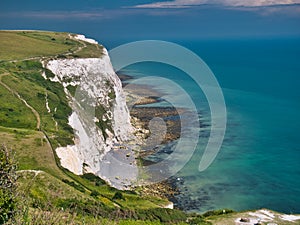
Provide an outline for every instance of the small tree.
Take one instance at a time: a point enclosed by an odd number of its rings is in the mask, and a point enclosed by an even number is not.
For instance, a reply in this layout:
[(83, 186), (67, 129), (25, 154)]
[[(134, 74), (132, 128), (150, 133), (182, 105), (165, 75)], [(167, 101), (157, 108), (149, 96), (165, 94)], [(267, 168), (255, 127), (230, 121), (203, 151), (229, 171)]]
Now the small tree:
[(16, 164), (12, 156), (11, 151), (9, 151), (5, 145), (1, 145), (3, 146), (0, 146), (0, 224), (2, 224), (6, 222), (11, 218), (12, 218), (15, 212), (16, 208), (15, 198), (16, 188), (16, 182), (17, 178), (16, 171)]

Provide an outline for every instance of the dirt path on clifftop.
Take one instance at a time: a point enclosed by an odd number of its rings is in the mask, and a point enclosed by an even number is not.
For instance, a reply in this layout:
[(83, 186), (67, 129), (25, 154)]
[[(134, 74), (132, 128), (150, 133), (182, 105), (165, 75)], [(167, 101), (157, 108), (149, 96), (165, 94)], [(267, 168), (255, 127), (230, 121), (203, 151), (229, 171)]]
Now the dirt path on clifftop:
[(30, 105), (28, 104), (26, 100), (21, 97), (19, 93), (9, 87), (9, 86), (2, 82), (2, 77), (8, 75), (9, 75), (9, 73), (5, 73), (0, 75), (0, 84), (4, 87), (19, 99), (30, 109), (35, 116), (36, 118), (37, 124), (36, 126), (37, 130), (40, 130), (40, 125), (41, 121), (39, 113)]

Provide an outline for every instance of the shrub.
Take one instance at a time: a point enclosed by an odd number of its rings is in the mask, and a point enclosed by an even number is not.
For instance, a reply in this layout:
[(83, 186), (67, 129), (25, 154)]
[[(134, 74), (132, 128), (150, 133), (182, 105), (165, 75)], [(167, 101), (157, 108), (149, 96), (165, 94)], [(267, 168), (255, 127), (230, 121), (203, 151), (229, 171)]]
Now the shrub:
[(107, 183), (99, 177), (91, 173), (87, 173), (82, 175), (81, 176), (81, 177), (95, 183), (96, 187), (97, 186), (105, 185)]
[(68, 179), (62, 179), (63, 182), (73, 187), (79, 191), (84, 193), (85, 191), (85, 189), (80, 185), (75, 183), (75, 182), (67, 180)]
[(16, 176), (16, 165), (10, 151), (3, 144), (0, 148), (0, 203), (0, 224), (2, 224), (9, 220), (11, 218), (12, 218), (15, 212), (16, 208), (16, 204), (15, 197), (17, 174)]
[(107, 208), (106, 206), (99, 202), (89, 200), (85, 201), (80, 200), (75, 198), (73, 199), (60, 199), (57, 203), (57, 207), (61, 208), (66, 209), (71, 213), (75, 213), (81, 215), (86, 215), (95, 217), (95, 218), (100, 216), (103, 217), (109, 217), (111, 213), (111, 209)]
[(37, 95), (38, 98), (41, 98), (43, 99), (47, 96), (45, 94), (41, 93), (38, 92)]
[(120, 191), (118, 191), (114, 194), (113, 199), (114, 200), (125, 200), (125, 199), (123, 195)]
[(101, 194), (97, 191), (93, 190), (90, 195), (93, 197), (96, 197)]

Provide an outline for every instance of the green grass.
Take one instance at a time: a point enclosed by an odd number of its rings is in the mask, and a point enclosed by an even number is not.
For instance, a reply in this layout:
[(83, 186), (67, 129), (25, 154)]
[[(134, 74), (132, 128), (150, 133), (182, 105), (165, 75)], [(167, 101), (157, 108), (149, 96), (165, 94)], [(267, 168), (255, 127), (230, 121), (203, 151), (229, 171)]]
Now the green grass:
[(62, 178), (68, 178), (56, 165), (52, 150), (44, 137), (44, 135), (42, 132), (33, 130), (27, 130), (14, 128), (10, 128), (0, 127), (0, 140), (15, 151), (16, 157), (18, 161), (18, 170), (26, 170), (30, 169), (37, 170), (42, 170), (47, 172), (57, 177)]
[(71, 96), (75, 97), (75, 94), (78, 86), (74, 86), (71, 85), (67, 86), (67, 88)]
[[(67, 52), (71, 51), (79, 43), (74, 43), (75, 46), (70, 46), (62, 43), (62, 39), (67, 39), (68, 37), (66, 33), (52, 33), (51, 36), (57, 40), (54, 41), (47, 37), (49, 33), (35, 32), (16, 32), (0, 31), (0, 60), (14, 60), (42, 56), (50, 56)], [(35, 34), (39, 34), (37, 39), (37, 36), (33, 37)]]
[(67, 172), (68, 176), (70, 177), (78, 183), (85, 187), (85, 188), (91, 192), (92, 191), (96, 191), (100, 193), (99, 198), (103, 197), (108, 199), (127, 209), (133, 209), (137, 208), (144, 209), (156, 208), (167, 204), (169, 202), (166, 200), (162, 199), (153, 197), (149, 198), (145, 197), (142, 197), (137, 194), (128, 193), (124, 192), (122, 193), (124, 197), (125, 200), (113, 200), (113, 197), (117, 191), (116, 189), (111, 187), (106, 184), (101, 185), (97, 185), (96, 186), (95, 181), (85, 178), (81, 176), (74, 175), (73, 173), (69, 172)]
[(22, 31), (18, 33), (24, 36), (29, 37), (30, 37), (35, 39), (49, 42), (63, 45), (66, 47), (71, 46), (72, 48), (72, 46), (74, 47), (78, 45), (78, 41), (71, 39), (68, 33), (61, 32), (57, 32), (39, 31)]
[[(43, 69), (41, 63), (37, 61), (21, 61), (23, 62), (11, 63), (5, 63), (2, 65), (10, 74), (2, 77), (2, 82), (9, 86), (11, 89), (15, 90), (39, 113), (41, 120), (41, 129), (48, 133), (51, 136), (56, 136), (50, 140), (53, 142), (54, 147), (61, 145), (73, 144), (73, 133), (72, 129), (68, 124), (68, 117), (71, 113), (71, 109), (61, 84), (52, 82), (50, 80), (46, 80), (41, 76), (41, 72)], [(49, 113), (46, 107), (46, 94), (51, 112)], [(6, 100), (1, 98), (0, 103)], [(56, 120), (58, 126), (54, 125)]]
[(76, 53), (73, 54), (73, 57), (80, 58), (98, 58), (102, 56), (103, 46), (96, 45), (92, 44), (86, 43), (86, 48), (84, 48), (80, 51)]
[[(103, 47), (97, 45), (86, 43), (87, 47), (82, 49), (81, 51), (76, 52), (77, 49), (84, 46), (83, 42), (77, 40), (71, 39), (68, 33), (58, 32), (36, 31), (0, 31), (0, 61), (4, 61), (26, 59), (34, 57), (50, 57), (67, 58), (71, 57), (90, 58), (100, 57), (102, 55), (102, 51)], [(70, 55), (65, 55), (68, 53)]]
[(0, 124), (3, 126), (7, 127), (24, 128), (31, 129), (35, 129), (36, 126), (35, 117), (31, 111), (31, 110), (26, 107), (22, 101), (17, 98), (10, 92), (4, 87), (0, 84), (0, 99), (4, 99), (1, 101), (0, 116)]

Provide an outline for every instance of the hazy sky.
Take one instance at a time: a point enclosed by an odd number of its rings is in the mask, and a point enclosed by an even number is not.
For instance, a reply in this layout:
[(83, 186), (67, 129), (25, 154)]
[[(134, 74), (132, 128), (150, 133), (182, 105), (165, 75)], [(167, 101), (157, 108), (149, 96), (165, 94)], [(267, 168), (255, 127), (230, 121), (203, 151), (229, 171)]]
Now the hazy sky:
[(184, 0), (164, 1), (142, 0), (74, 0), (70, 1), (64, 0), (43, 1), (39, 0), (0, 0), (0, 29), (36, 29), (66, 31), (86, 34), (104, 40), (123, 38), (136, 39), (169, 39), (198, 38), (226, 38), (278, 36), (300, 36), (300, 0)]

